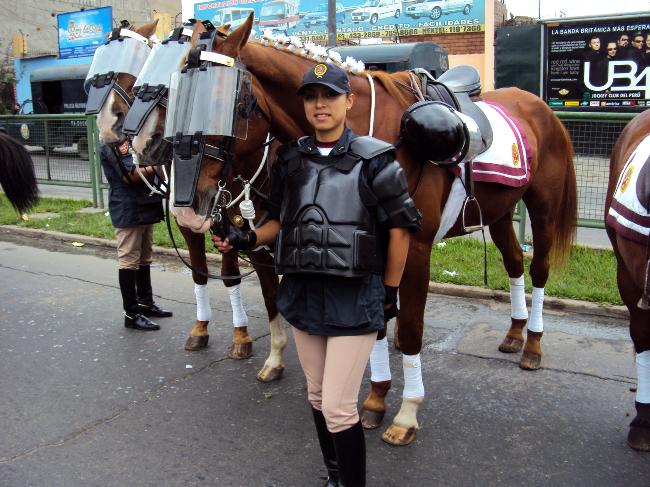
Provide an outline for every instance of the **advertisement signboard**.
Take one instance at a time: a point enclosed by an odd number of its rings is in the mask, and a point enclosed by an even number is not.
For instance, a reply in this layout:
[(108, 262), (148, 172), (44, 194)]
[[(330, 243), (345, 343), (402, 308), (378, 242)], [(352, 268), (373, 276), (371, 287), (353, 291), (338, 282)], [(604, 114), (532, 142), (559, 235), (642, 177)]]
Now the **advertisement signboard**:
[(628, 19), (609, 19), (547, 24), (545, 36), (546, 69), (545, 100), (552, 108), (604, 110), (642, 110), (650, 105), (650, 16), (636, 16)]
[(112, 29), (112, 7), (106, 7), (97, 9), (57, 14), (59, 54), (60, 59), (92, 56), (97, 48), (105, 42)]
[[(422, 35), (449, 34), (461, 34), (469, 32), (481, 32), (485, 30), (485, 11), (484, 0), (336, 0), (337, 40)], [(199, 19), (210, 20), (214, 25), (230, 24), (233, 29), (242, 24), (250, 13), (254, 11), (253, 37), (259, 37), (266, 30), (298, 36), (303, 40), (327, 41), (327, 0), (224, 0), (198, 3), (194, 4), (194, 16)]]

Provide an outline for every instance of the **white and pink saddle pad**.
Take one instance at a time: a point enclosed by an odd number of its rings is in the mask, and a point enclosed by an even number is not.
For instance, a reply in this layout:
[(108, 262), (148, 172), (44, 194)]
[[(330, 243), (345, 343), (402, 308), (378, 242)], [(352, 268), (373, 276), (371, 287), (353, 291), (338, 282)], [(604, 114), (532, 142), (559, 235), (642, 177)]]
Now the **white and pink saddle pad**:
[[(473, 181), (499, 184), (512, 187), (519, 187), (528, 183), (531, 175), (529, 166), (530, 148), (525, 132), (520, 123), (509, 115), (503, 107), (497, 103), (484, 101), (476, 103), (489, 119), (493, 133), (493, 142), (487, 150), (477, 155), (472, 163)], [(460, 177), (456, 177), (449, 196), (444, 208), (439, 229), (434, 241), (436, 242), (442, 239), (453, 225), (458, 217), (466, 193)], [(456, 166), (451, 169), (457, 176), (464, 175), (464, 167)]]
[(638, 179), (642, 169), (646, 164), (650, 164), (650, 134), (644, 138), (631, 155), (620, 174), (613, 197), (612, 203), (606, 218), (607, 224), (623, 237), (646, 244), (650, 233), (650, 214), (638, 199), (636, 188)]

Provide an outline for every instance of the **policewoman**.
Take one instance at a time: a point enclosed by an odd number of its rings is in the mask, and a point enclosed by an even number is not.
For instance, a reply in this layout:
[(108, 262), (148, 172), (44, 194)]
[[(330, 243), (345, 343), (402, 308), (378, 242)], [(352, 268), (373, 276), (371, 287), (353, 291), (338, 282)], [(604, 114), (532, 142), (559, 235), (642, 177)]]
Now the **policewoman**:
[(100, 148), (100, 157), (103, 170), (109, 185), (109, 211), (115, 231), (117, 245), (119, 281), (125, 317), (124, 327), (145, 331), (159, 330), (160, 326), (146, 317), (170, 317), (173, 313), (162, 309), (154, 303), (151, 281), (150, 265), (152, 261), (153, 224), (163, 220), (162, 198), (157, 195), (149, 195), (149, 190), (140, 177), (139, 172), (150, 179), (156, 177), (153, 167), (136, 167), (128, 148), (128, 140), (115, 149), (103, 144)]
[(249, 250), (258, 245), (275, 242), (276, 271), (283, 276), (277, 299), (279, 311), (292, 326), (298, 355), (307, 380), (309, 400), (328, 476), (327, 486), (361, 487), (365, 485), (366, 473), (365, 442), (357, 408), (360, 385), (378, 331), (384, 327), (386, 320), (397, 315), (397, 290), (405, 264), (409, 242), (409, 233), (419, 229), (420, 215), (408, 193), (405, 176), (395, 159), (394, 146), (370, 137), (358, 137), (346, 125), (346, 115), (354, 103), (347, 74), (343, 69), (331, 64), (318, 64), (305, 74), (297, 94), (303, 99), (306, 118), (313, 128), (315, 136), (306, 136), (282, 147), (272, 169), (269, 214), (271, 220), (254, 231), (245, 232), (233, 227), (225, 240), (217, 236), (212, 237), (220, 250)]

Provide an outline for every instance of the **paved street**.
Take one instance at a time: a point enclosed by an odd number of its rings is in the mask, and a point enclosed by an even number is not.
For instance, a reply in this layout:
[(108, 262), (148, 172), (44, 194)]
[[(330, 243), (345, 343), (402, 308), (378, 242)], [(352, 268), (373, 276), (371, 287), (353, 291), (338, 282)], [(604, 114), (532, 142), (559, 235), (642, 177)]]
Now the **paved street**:
[[(0, 243), (0, 455), (0, 486), (317, 486), (323, 471), (306, 401), (306, 393), (292, 340), (287, 348), (285, 376), (277, 383), (263, 384), (254, 380), (269, 348), (269, 337), (260, 292), (255, 278), (246, 279), (242, 287), (256, 349), (253, 359), (238, 362), (227, 358), (231, 333), (227, 297), (220, 284), (210, 284), (214, 316), (209, 349), (199, 353), (184, 352), (183, 343), (195, 316), (191, 278), (173, 259), (157, 263), (152, 275), (158, 303), (176, 312), (174, 318), (160, 320), (162, 331), (143, 334), (122, 328), (116, 265), (111, 251), (14, 238), (2, 231)], [(422, 426), (413, 445), (397, 449), (381, 442), (381, 430), (367, 431), (369, 486), (496, 485), (647, 486), (650, 478), (650, 455), (631, 451), (624, 443), (634, 399), (633, 353), (624, 322), (595, 316), (546, 314), (544, 369), (533, 373), (521, 371), (516, 364), (517, 357), (499, 354), (495, 348), (507, 326), (508, 308), (501, 304), (430, 295), (425, 318), (425, 347), (422, 358), (427, 398), (418, 417)], [(395, 387), (389, 396), (389, 419), (396, 413), (402, 384), (399, 353), (391, 353)]]

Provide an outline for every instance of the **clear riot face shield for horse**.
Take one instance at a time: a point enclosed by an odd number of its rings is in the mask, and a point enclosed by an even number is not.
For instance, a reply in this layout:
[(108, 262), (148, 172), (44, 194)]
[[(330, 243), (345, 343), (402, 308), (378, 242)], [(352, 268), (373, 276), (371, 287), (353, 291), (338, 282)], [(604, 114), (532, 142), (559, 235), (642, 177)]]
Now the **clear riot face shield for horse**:
[[(173, 139), (174, 167), (175, 206), (188, 206), (192, 204), (199, 174), (201, 161), (205, 155), (226, 163), (230, 162), (235, 139), (245, 139), (247, 135), (248, 122), (254, 97), (252, 93), (250, 75), (244, 70), (237, 67), (220, 66), (187, 69), (185, 72), (173, 73), (170, 81), (169, 98), (165, 128), (165, 138)], [(218, 142), (212, 145), (206, 143), (206, 137), (214, 137)]]
[(135, 98), (131, 107), (125, 118), (123, 130), (127, 135), (134, 136), (138, 135), (151, 111), (158, 105), (166, 107), (165, 100), (167, 96), (172, 73), (180, 71), (183, 62), (191, 47), (191, 43), (187, 40), (174, 41), (170, 40), (154, 46), (145, 64), (135, 82), (134, 89)]
[(151, 51), (147, 39), (143, 36), (126, 28), (114, 29), (107, 43), (96, 50), (83, 87), (88, 95), (85, 114), (90, 115), (99, 113), (112, 89), (130, 106), (131, 102), (129, 95), (116, 83), (119, 74), (129, 74), (137, 78)]

